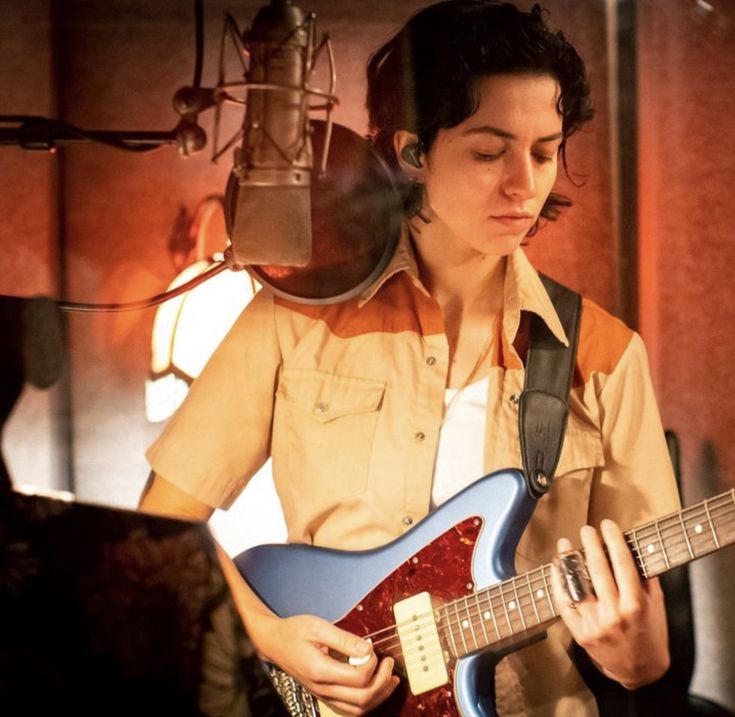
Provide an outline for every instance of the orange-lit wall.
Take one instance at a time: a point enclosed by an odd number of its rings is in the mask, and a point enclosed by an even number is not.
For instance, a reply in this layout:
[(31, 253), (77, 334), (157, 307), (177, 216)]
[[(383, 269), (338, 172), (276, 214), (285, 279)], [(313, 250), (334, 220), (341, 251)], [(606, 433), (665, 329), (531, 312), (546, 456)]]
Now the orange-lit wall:
[[(732, 239), (735, 215), (731, 178), (735, 172), (735, 4), (711, 2), (712, 11), (696, 3), (647, 0), (639, 5), (639, 53), (640, 183), (641, 327), (651, 355), (664, 422), (681, 436), (685, 502), (692, 503), (735, 486), (735, 400), (735, 331), (735, 243)], [(725, 700), (735, 706), (735, 674), (732, 657), (735, 650), (735, 617), (731, 608), (735, 576), (735, 555), (731, 549), (694, 564), (696, 617), (698, 625), (696, 688), (703, 694), (722, 695), (723, 686), (728, 684)]]

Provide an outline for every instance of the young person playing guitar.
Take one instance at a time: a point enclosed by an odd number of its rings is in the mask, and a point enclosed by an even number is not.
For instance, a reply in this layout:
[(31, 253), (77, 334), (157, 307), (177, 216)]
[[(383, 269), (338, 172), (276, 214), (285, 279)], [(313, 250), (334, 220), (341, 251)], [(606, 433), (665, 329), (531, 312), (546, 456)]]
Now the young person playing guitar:
[[(186, 402), (147, 454), (156, 475), (141, 508), (205, 520), (216, 506), (227, 507), (269, 455), (291, 540), (349, 550), (376, 547), (400, 536), (452, 495), (485, 473), (520, 464), (517, 398), (522, 389), (529, 314), (539, 315), (559, 342), (568, 340), (546, 292), (520, 246), (542, 218), (553, 219), (566, 201), (551, 191), (570, 136), (592, 117), (584, 64), (561, 34), (550, 31), (539, 7), (523, 13), (511, 5), (482, 0), (453, 0), (424, 8), (371, 58), (368, 68), (368, 107), (373, 144), (406, 185), (406, 220), (397, 253), (380, 279), (360, 297), (332, 306), (302, 306), (261, 292), (244, 312), (192, 388)], [(495, 701), (499, 715), (596, 715), (598, 709), (570, 659), (574, 639), (604, 674), (631, 689), (658, 679), (668, 667), (667, 627), (661, 590), (655, 579), (642, 584), (620, 528), (678, 509), (678, 498), (640, 337), (589, 300), (584, 300), (568, 428), (553, 487), (539, 502), (516, 550), (518, 572), (530, 569), (581, 538), (595, 594), (575, 605), (557, 589), (554, 597), (562, 619), (542, 641), (504, 657), (495, 674)], [(390, 656), (378, 660), (369, 643), (315, 616), (276, 617), (255, 597), (230, 562), (223, 558), (244, 622), (258, 650), (339, 713), (358, 715), (377, 709), (399, 684)]]

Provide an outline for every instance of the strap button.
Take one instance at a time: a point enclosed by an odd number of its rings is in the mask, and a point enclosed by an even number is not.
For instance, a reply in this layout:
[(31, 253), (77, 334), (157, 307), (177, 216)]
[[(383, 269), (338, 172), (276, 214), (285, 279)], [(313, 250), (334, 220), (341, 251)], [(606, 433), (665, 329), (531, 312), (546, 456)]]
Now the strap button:
[(517, 394), (512, 394), (509, 399), (512, 404), (516, 405), (518, 404), (520, 400), (520, 396)]
[(328, 403), (321, 402), (317, 402), (314, 407), (314, 412), (320, 415), (324, 414), (328, 411), (329, 407)]
[(413, 518), (409, 515), (407, 515), (402, 518), (402, 523), (407, 526), (409, 526), (413, 524)]
[(426, 359), (426, 364), (430, 366), (432, 366), (436, 364), (436, 358), (433, 356), (428, 356)]
[(419, 431), (415, 435), (415, 439), (420, 442), (420, 441), (424, 441), (426, 437), (424, 433)]

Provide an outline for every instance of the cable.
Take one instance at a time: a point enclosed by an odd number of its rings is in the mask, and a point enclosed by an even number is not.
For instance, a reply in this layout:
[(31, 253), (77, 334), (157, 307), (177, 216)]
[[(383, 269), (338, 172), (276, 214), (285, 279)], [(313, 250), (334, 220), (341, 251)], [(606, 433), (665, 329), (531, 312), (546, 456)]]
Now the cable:
[(81, 302), (57, 301), (57, 305), (61, 310), (69, 312), (83, 312), (87, 313), (98, 312), (105, 312), (114, 313), (141, 310), (154, 307), (170, 299), (187, 292), (223, 271), (229, 265), (223, 261), (214, 265), (198, 276), (176, 288), (153, 296), (147, 299), (123, 303), (98, 304)]

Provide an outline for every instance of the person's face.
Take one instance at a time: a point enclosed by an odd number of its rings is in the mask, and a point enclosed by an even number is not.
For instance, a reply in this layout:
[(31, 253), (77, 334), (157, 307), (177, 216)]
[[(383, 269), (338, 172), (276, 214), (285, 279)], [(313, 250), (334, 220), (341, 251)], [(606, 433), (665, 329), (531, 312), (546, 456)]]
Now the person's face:
[(507, 255), (518, 247), (537, 219), (556, 179), (558, 151), (562, 138), (562, 119), (557, 109), (559, 90), (557, 81), (549, 75), (510, 74), (488, 76), (477, 81), (480, 99), (478, 110), (456, 127), (440, 130), (435, 141), (425, 157), (421, 177), (426, 189), (426, 212), (432, 220), (432, 234), (439, 233), (450, 252)]

